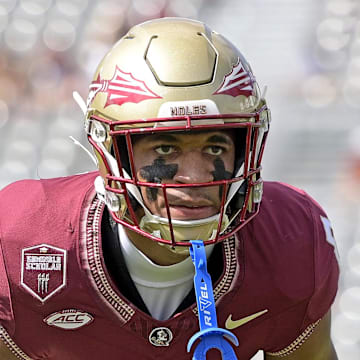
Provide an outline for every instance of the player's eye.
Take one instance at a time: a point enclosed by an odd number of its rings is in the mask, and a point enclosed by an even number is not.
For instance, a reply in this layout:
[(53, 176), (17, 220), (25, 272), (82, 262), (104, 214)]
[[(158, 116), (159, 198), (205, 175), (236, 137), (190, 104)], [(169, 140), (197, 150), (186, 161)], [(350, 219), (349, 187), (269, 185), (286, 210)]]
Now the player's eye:
[(215, 156), (218, 156), (222, 154), (226, 150), (222, 147), (218, 146), (209, 146), (204, 149), (205, 153)]
[(175, 147), (171, 145), (159, 145), (161, 146), (157, 146), (154, 150), (160, 155), (168, 155), (172, 154), (175, 150)]

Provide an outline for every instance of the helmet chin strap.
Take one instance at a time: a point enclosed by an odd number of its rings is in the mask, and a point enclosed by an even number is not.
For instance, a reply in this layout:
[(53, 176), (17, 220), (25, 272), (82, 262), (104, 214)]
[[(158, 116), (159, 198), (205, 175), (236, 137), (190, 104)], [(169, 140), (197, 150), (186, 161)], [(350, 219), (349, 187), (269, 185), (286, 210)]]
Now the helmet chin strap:
[(73, 98), (80, 108), (84, 115), (86, 115), (87, 110), (87, 106), (84, 100), (81, 95), (77, 91), (73, 91), (72, 96), (73, 94)]
[(98, 164), (96, 158), (93, 154), (91, 154), (89, 150), (82, 144), (76, 139), (72, 136), (69, 136), (69, 138), (73, 141), (75, 145), (79, 146), (82, 150), (86, 152), (86, 153), (90, 158), (97, 168)]

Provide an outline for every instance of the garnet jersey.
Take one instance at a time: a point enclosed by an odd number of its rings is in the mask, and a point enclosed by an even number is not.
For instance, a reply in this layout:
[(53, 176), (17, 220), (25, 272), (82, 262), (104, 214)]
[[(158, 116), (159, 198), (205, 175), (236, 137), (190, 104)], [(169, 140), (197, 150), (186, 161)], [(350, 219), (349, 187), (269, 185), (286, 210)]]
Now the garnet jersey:
[[(186, 345), (191, 336), (199, 330), (195, 299), (191, 293), (171, 318), (165, 321), (157, 321), (148, 314), (128, 275), (120, 254), (116, 257), (117, 248), (103, 250), (119, 241), (109, 241), (110, 233), (104, 224), (107, 212), (95, 194), (93, 183), (97, 172), (56, 179), (20, 181), (9, 186), (0, 193), (0, 337), (19, 359), (79, 360), (84, 359), (129, 359), (156, 360), (191, 359), (193, 355), (186, 353)], [(327, 313), (336, 294), (338, 277), (338, 264), (335, 256), (332, 232), (325, 214), (317, 204), (303, 192), (284, 184), (268, 182), (265, 186), (260, 213), (235, 236), (216, 246), (208, 263), (212, 271), (219, 327), (230, 328), (239, 339), (240, 345), (234, 349), (239, 359), (249, 359), (260, 349), (278, 356), (295, 350), (311, 333), (320, 318)], [(247, 322), (236, 321), (256, 313), (253, 319)], [(209, 359), (216, 360), (220, 355), (213, 351)], [(105, 251), (111, 255), (104, 258)]]

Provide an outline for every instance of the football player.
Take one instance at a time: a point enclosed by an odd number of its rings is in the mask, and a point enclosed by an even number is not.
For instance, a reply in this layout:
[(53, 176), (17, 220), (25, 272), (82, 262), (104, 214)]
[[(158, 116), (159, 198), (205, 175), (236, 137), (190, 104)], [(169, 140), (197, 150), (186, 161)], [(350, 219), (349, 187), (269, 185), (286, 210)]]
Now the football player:
[[(137, 25), (115, 44), (100, 63), (91, 84), (86, 106), (85, 128), (96, 157), (99, 171), (62, 178), (19, 181), (5, 188), (0, 195), (0, 334), (1, 342), (0, 359), (47, 359), (51, 360), (112, 359), (172, 360), (193, 358), (186, 348), (190, 337), (199, 330), (197, 305), (193, 285), (194, 268), (189, 253), (190, 240), (201, 239), (205, 245), (209, 273), (212, 279), (219, 326), (233, 332), (241, 342), (234, 350), (238, 359), (249, 359), (261, 349), (267, 360), (285, 357), (290, 360), (337, 360), (330, 336), (330, 308), (336, 294), (339, 269), (330, 222), (321, 207), (303, 191), (279, 182), (264, 182), (260, 174), (263, 151), (269, 129), (270, 111), (248, 63), (235, 46), (203, 23), (181, 18), (164, 18)], [(207, 355), (210, 360), (221, 359), (218, 350), (211, 349)]]

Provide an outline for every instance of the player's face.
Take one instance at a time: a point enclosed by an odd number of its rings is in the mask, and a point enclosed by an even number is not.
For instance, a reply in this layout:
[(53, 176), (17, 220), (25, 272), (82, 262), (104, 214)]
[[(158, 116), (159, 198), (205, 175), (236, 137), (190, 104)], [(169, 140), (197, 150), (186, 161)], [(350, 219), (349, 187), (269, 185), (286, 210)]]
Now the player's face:
[[(228, 131), (206, 131), (208, 132), (182, 133), (163, 133), (140, 136), (134, 143), (134, 158), (138, 179), (142, 181), (160, 183), (174, 183), (181, 184), (202, 183), (231, 178), (234, 170), (235, 147), (233, 134)], [(168, 188), (167, 195), (172, 219), (183, 220), (194, 220), (208, 217), (218, 213), (221, 205), (221, 198), (222, 192), (219, 185), (208, 187), (182, 188)], [(152, 213), (167, 218), (166, 206), (162, 189), (141, 187), (141, 192), (146, 206)]]

